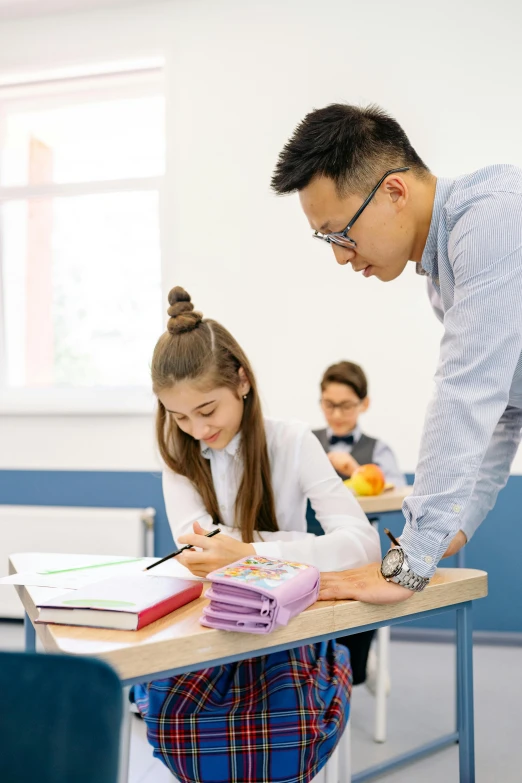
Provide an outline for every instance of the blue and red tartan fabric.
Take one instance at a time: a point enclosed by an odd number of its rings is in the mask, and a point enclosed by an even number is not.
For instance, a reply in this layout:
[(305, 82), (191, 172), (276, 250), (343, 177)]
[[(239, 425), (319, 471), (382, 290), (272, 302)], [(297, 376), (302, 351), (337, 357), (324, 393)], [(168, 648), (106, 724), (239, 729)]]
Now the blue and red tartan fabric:
[(332, 641), (319, 643), (207, 669), (134, 687), (133, 698), (146, 722), (148, 738), (156, 757), (160, 758), (182, 783), (309, 783), (326, 763), (337, 745), (348, 720), (352, 682), (349, 654), (347, 648)]

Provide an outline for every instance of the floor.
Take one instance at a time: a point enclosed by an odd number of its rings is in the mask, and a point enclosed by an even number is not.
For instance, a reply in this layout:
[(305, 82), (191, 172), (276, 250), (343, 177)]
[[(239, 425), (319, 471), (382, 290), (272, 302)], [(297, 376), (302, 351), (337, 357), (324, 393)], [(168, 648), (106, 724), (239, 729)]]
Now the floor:
[[(391, 668), (392, 686), (389, 701), (388, 742), (378, 745), (372, 739), (374, 700), (363, 685), (354, 689), (352, 704), (352, 737), (353, 771), (358, 771), (451, 731), (454, 727), (454, 646), (446, 644), (391, 642)], [(518, 647), (499, 647), (477, 646), (474, 655), (475, 679), (476, 783), (519, 783), (522, 779), (522, 649)], [(390, 783), (458, 783), (458, 752), (456, 746), (438, 753), (425, 760), (379, 778)], [(133, 726), (129, 783), (172, 783), (173, 778), (160, 761), (154, 760), (145, 736), (145, 727), (141, 720), (132, 716)], [(20, 622), (0, 622), (0, 649), (23, 649), (23, 629)]]

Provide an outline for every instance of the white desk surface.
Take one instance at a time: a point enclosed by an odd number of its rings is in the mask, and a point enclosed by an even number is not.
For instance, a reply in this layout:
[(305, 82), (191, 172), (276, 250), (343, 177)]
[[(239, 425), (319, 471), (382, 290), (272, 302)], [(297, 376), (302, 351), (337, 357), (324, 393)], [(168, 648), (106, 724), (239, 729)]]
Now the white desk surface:
[[(198, 663), (204, 668), (205, 663), (235, 654), (263, 650), (290, 641), (297, 642), (329, 633), (363, 626), (477, 599), (487, 595), (487, 574), (483, 571), (468, 569), (440, 569), (426, 589), (402, 603), (385, 606), (376, 606), (354, 601), (332, 601), (318, 602), (292, 620), (287, 626), (265, 635), (226, 632), (202, 627), (198, 620), (207, 599), (201, 598), (137, 632), (107, 630), (68, 626), (35, 624), (36, 632), (46, 651), (78, 655), (92, 655), (108, 661), (124, 680)], [(38, 570), (44, 568), (75, 567), (75, 555), (26, 553), (10, 556), (10, 573)], [(56, 588), (16, 587), (31, 622), (37, 617), (36, 605), (56, 593)]]

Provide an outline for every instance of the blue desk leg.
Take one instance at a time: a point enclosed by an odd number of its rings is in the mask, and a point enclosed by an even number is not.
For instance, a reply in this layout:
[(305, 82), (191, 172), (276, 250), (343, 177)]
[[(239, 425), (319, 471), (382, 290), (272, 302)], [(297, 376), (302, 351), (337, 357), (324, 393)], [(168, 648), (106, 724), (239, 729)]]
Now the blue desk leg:
[[(463, 674), (461, 670), (461, 656), (458, 641), (455, 645), (456, 666), (455, 669), (456, 673), (455, 688), (455, 708), (456, 706), (455, 722), (457, 737), (461, 726), (461, 690), (459, 685), (462, 681)], [(458, 617), (456, 614), (456, 621)]]
[[(456, 681), (457, 685), (456, 690), (456, 729), (458, 734), (460, 723), (459, 711), (460, 707), (459, 705), (460, 699), (460, 690), (457, 684), (462, 681), (464, 674), (460, 669), (460, 658), (458, 645), (456, 645)], [(465, 547), (461, 548), (457, 554), (457, 567), (461, 568), (465, 568), (466, 564)]]
[(26, 652), (36, 652), (36, 639), (35, 630), (33, 625), (27, 613), (25, 613), (24, 618), (25, 649)]
[(460, 783), (475, 783), (474, 734), (473, 689), (473, 654), (471, 602), (467, 602), (457, 607), (457, 711), (459, 742), (459, 755)]

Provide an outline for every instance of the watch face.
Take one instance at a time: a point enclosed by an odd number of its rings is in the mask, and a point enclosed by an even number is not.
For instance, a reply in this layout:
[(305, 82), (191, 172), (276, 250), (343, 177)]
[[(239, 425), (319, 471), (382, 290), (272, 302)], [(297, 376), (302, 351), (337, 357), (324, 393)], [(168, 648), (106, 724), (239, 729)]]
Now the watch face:
[(390, 578), (396, 575), (401, 571), (404, 560), (404, 554), (402, 549), (398, 548), (392, 548), (383, 559), (381, 566), (381, 573), (386, 578)]

